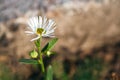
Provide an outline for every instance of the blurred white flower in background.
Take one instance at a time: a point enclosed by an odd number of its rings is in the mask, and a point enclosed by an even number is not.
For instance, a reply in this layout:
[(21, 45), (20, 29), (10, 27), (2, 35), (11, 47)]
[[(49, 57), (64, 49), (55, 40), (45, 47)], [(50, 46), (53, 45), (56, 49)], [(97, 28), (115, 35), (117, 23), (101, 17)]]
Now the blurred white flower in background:
[(49, 19), (48, 19), (44, 16), (45, 17), (38, 16), (34, 16), (36, 17), (33, 17), (28, 20), (28, 24), (29, 26), (28, 27), (29, 31), (25, 31), (25, 33), (27, 33), (29, 35), (36, 35), (38, 36), (34, 38), (30, 41), (33, 41), (39, 39), (41, 37), (54, 37), (54, 30), (56, 29), (55, 22), (53, 20)]

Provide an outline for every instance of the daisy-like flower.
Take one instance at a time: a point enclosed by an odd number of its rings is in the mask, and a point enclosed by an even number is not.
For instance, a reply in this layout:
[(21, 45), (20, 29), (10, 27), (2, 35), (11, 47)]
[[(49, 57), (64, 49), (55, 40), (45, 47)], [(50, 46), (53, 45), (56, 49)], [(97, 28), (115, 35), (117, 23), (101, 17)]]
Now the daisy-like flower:
[(53, 20), (49, 19), (45, 18), (47, 17), (35, 16), (37, 17), (33, 17), (28, 20), (28, 24), (29, 26), (28, 27), (29, 31), (25, 31), (25, 33), (27, 33), (29, 35), (37, 35), (37, 37), (32, 39), (31, 41), (33, 41), (39, 39), (41, 37), (54, 37), (54, 30), (56, 29), (55, 22)]

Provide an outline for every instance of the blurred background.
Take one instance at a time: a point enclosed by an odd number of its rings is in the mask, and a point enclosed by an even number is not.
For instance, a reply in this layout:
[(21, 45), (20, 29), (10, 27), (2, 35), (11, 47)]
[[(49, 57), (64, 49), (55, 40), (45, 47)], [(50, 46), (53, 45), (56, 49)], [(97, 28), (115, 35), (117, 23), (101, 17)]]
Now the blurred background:
[[(0, 0), (0, 80), (42, 80), (46, 76), (42, 75), (42, 74), (40, 69), (38, 65), (28, 65), (19, 63), (19, 59), (22, 58), (29, 58), (29, 54), (28, 54), (31, 49), (34, 48), (33, 42), (29, 42), (32, 37), (26, 35), (24, 32), (26, 30), (26, 26), (28, 26), (26, 23), (27, 19), (28, 19), (33, 16), (40, 15), (41, 15), (41, 9), (43, 9), (45, 13), (44, 13), (48, 18), (52, 18), (56, 22), (57, 26), (55, 33), (59, 40), (53, 50), (57, 53), (55, 54), (50, 57), (45, 57), (44, 60), (46, 69), (50, 63), (53, 67), (54, 73), (54, 80), (120, 80), (120, 9), (120, 1), (118, 0)], [(43, 44), (45, 44), (48, 40), (47, 38), (44, 38)]]

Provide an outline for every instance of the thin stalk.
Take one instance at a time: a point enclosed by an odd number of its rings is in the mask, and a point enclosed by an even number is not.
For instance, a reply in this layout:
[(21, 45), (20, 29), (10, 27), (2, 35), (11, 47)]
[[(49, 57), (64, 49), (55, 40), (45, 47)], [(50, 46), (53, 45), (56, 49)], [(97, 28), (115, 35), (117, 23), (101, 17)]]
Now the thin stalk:
[(41, 58), (37, 61), (41, 64), (42, 72), (44, 72), (45, 71), (44, 66), (42, 55), (41, 50), (41, 45), (42, 37), (39, 38), (40, 42), (40, 47), (38, 47), (38, 53), (40, 57)]
[(41, 65), (42, 71), (44, 72), (45, 71), (44, 66), (42, 55), (40, 55)]

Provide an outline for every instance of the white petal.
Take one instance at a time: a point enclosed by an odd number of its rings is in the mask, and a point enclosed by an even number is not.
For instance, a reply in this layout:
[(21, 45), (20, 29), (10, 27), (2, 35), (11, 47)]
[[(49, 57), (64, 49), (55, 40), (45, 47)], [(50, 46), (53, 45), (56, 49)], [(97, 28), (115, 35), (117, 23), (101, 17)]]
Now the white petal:
[(47, 21), (47, 18), (44, 16), (42, 19), (42, 27), (44, 30), (45, 25)]
[(34, 34), (25, 34), (28, 36), (32, 35)]
[(33, 30), (32, 26), (33, 26), (30, 22), (29, 20), (27, 23), (30, 29)]
[(38, 27), (41, 28), (42, 26), (42, 18), (43, 17), (39, 16), (38, 23)]
[(48, 27), (49, 21), (47, 18), (43, 26), (43, 29), (48, 30), (46, 28)]
[(56, 26), (51, 29), (51, 30), (55, 30), (56, 28)]
[(29, 27), (33, 30), (31, 31), (35, 31), (35, 26), (32, 18), (30, 18), (28, 22)]
[(46, 30), (50, 30), (54, 24), (54, 21), (51, 20), (50, 19), (47, 27)]
[(54, 30), (53, 30), (46, 32), (46, 35), (50, 34), (54, 32)]
[(34, 32), (29, 31), (25, 31), (25, 33), (30, 34), (34, 34)]
[(33, 20), (35, 29), (37, 29), (38, 25), (38, 17), (33, 17)]
[(44, 34), (41, 36), (46, 37), (55, 37), (54, 34), (55, 33), (50, 33), (48, 34)]
[(37, 37), (32, 39), (31, 41), (33, 41), (39, 39), (40, 37), (39, 36)]
[(45, 37), (49, 37), (54, 36), (54, 33), (49, 33), (51, 34), (44, 34), (41, 36)]

